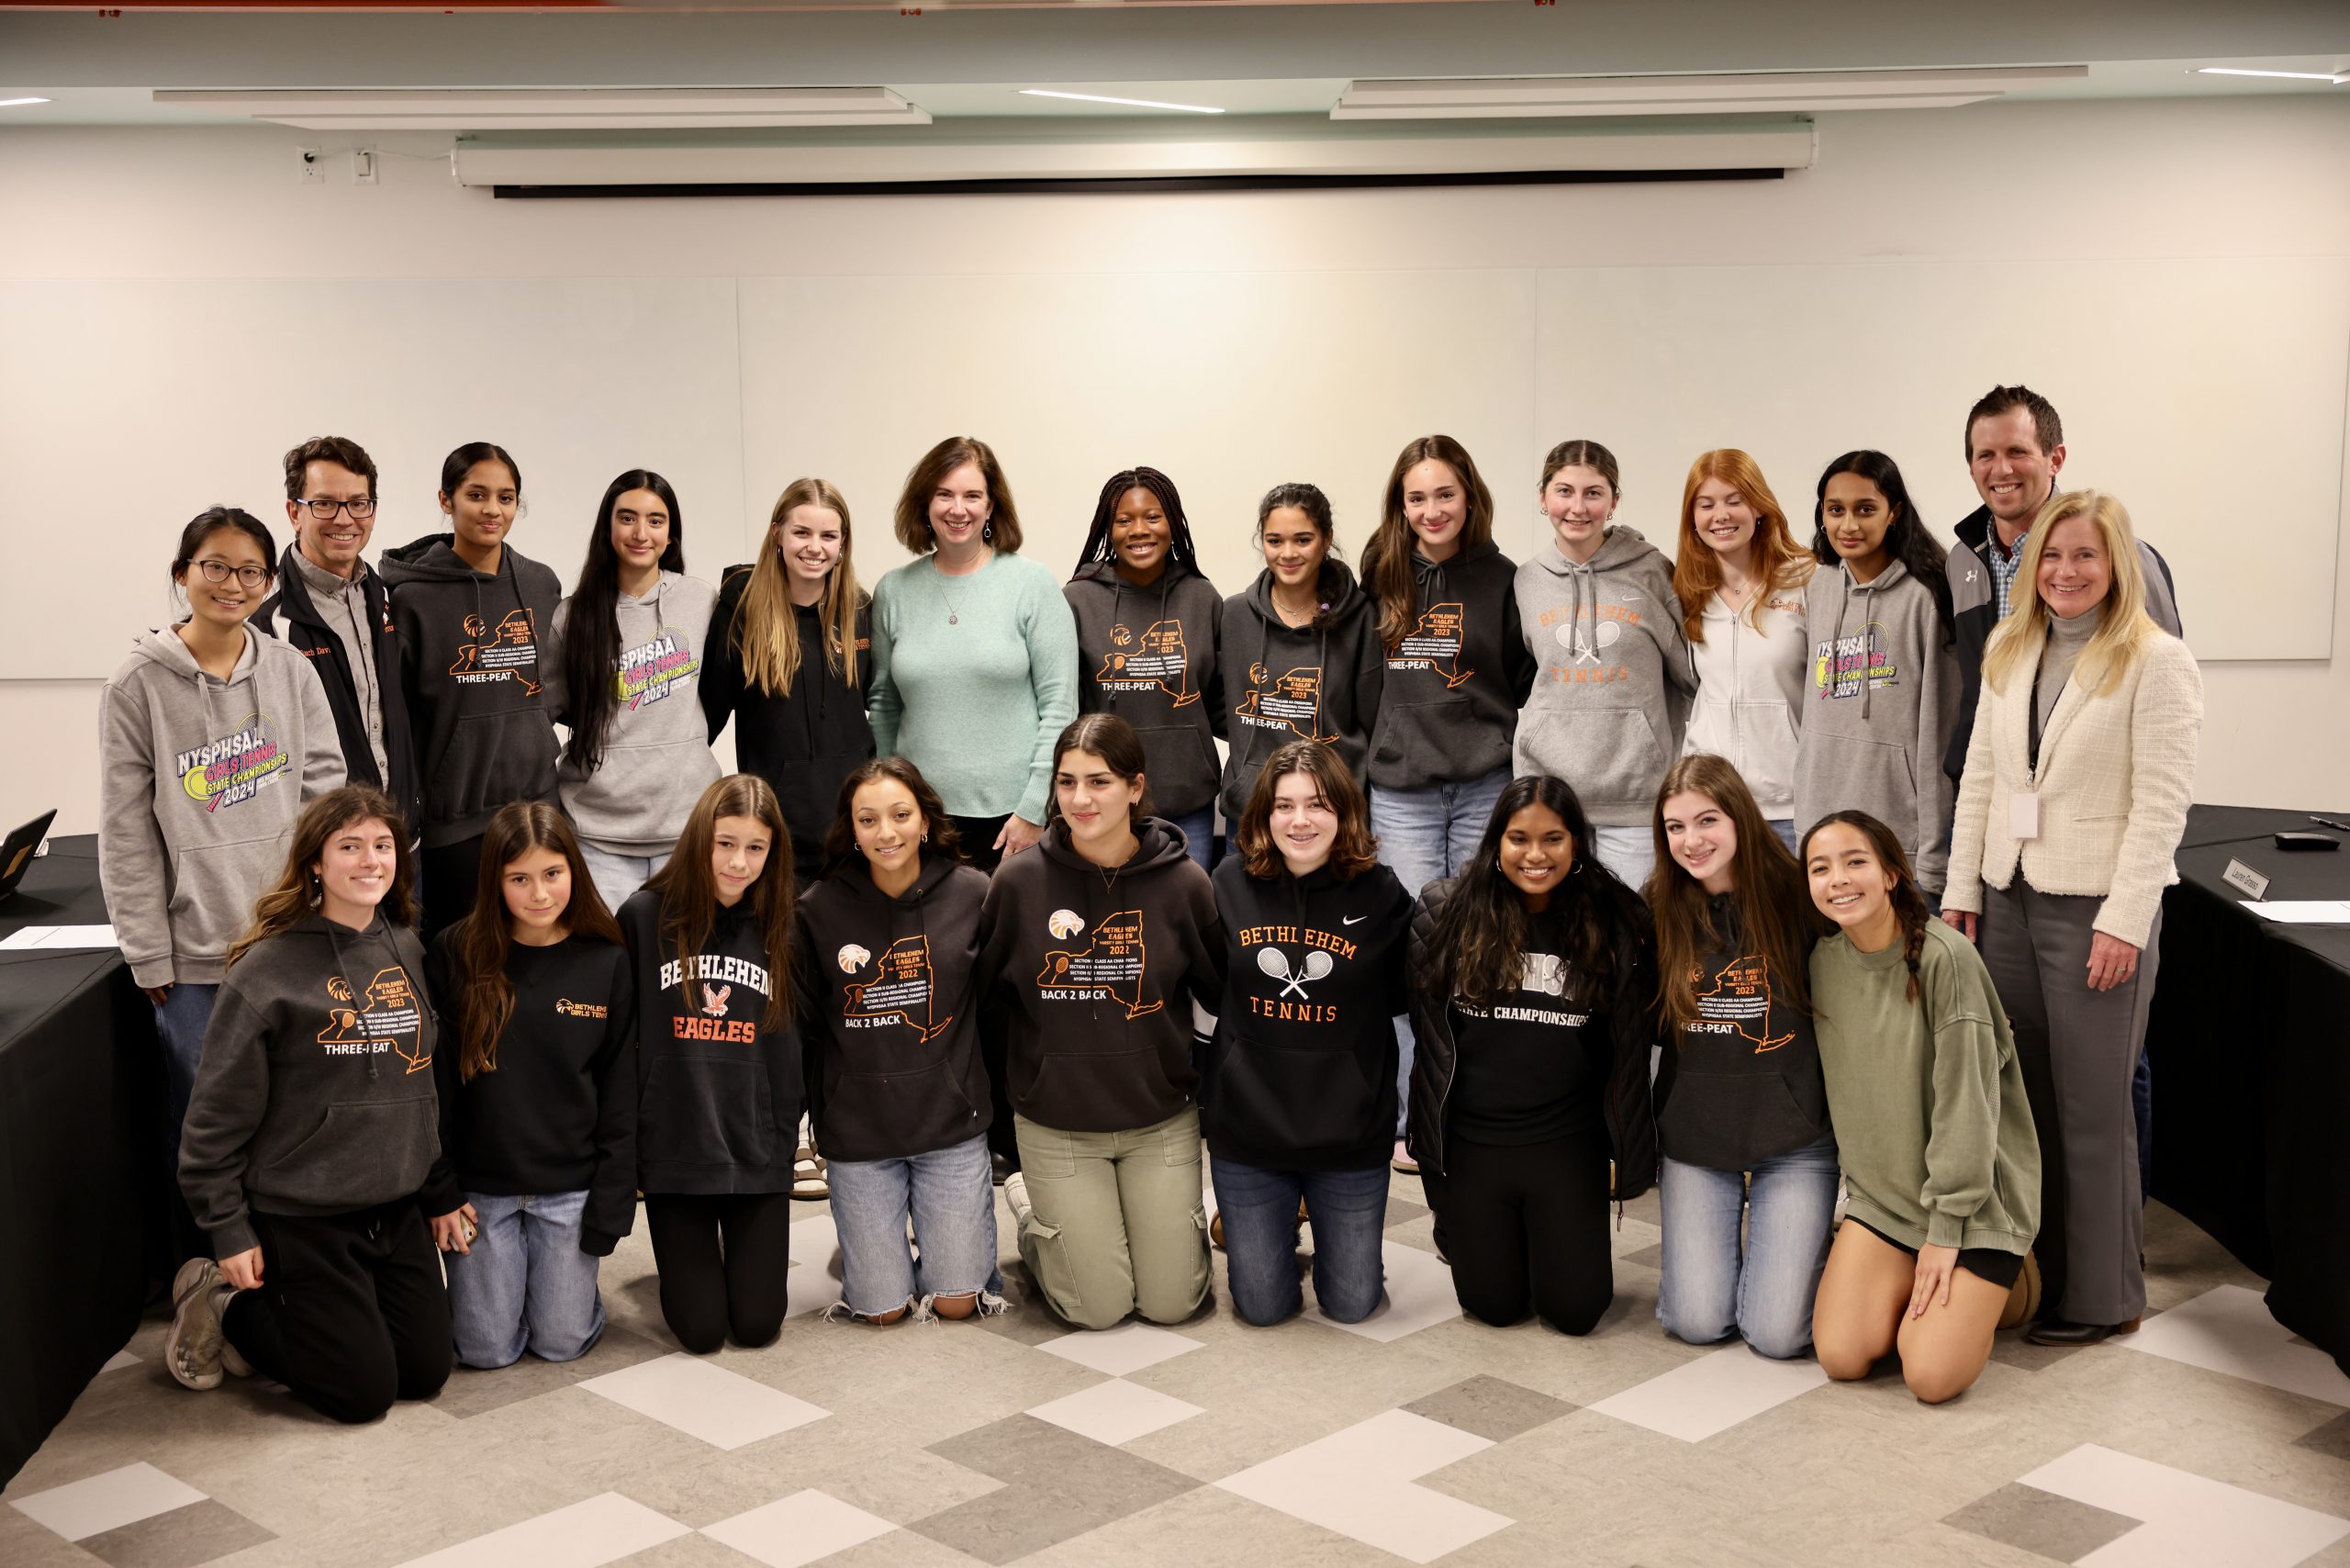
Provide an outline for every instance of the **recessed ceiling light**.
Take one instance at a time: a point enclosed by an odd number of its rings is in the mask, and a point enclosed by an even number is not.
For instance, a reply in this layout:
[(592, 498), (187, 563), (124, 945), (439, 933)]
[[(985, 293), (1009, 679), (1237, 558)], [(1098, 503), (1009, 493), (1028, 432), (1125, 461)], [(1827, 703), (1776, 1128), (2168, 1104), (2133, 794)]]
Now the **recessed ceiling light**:
[(0, 99), (0, 107), (27, 106), (49, 103), (51, 99), (37, 96)]
[(2350, 73), (2319, 73), (2240, 68), (2199, 67), (2193, 73), (2317, 81), (2339, 84), (2350, 79)]
[(1079, 93), (1035, 89), (1023, 89), (1021, 95), (1063, 99), (1205, 114), (1221, 114), (1225, 112), (1223, 108)]

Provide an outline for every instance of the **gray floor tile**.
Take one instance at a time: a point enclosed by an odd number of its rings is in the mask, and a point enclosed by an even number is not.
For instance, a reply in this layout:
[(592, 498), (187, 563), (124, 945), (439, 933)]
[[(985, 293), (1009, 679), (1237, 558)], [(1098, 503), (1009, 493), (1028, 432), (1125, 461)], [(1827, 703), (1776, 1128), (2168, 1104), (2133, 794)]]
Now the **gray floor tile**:
[(79, 1547), (114, 1568), (192, 1568), (275, 1539), (274, 1533), (210, 1498), (82, 1540)]
[(1402, 1406), (1404, 1410), (1480, 1436), (1494, 1442), (1504, 1441), (1575, 1411), (1575, 1406), (1495, 1377), (1480, 1375)]
[(1200, 1484), (1187, 1474), (1021, 1414), (930, 1446), (929, 1452), (1005, 1484), (1002, 1488), (916, 1521), (906, 1528), (987, 1562), (1000, 1564), (1080, 1535), (1191, 1490)]
[(2350, 1462), (2350, 1411), (2322, 1424), (2295, 1440), (2294, 1445)]
[(2061, 1562), (2071, 1563), (2138, 1527), (2142, 1521), (2015, 1482), (1944, 1517), (1943, 1522), (1960, 1530), (2009, 1545)]

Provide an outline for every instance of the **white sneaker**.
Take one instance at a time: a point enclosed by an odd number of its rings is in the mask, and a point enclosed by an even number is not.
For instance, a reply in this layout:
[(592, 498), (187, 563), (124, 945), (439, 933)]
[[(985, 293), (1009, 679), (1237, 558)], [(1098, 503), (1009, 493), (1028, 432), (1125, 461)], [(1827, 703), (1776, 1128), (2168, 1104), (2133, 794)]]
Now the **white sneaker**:
[(165, 1341), (165, 1362), (174, 1379), (192, 1390), (208, 1390), (218, 1387), (223, 1376), (222, 1338), (219, 1317), (221, 1279), (216, 1262), (200, 1257), (184, 1263), (173, 1280), (173, 1318)]
[(1014, 1171), (1005, 1179), (1002, 1191), (1014, 1222), (1015, 1229), (1024, 1229), (1034, 1207), (1025, 1190), (1024, 1174)]

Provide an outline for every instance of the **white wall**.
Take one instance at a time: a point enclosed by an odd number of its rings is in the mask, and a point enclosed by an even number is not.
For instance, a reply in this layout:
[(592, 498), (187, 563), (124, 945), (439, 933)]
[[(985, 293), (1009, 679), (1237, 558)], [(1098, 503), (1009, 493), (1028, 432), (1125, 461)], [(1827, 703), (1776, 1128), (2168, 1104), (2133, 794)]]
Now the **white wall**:
[[(2313, 98), (2218, 103), (2098, 102), (1823, 118), (1818, 167), (1779, 183), (1204, 196), (502, 202), (452, 185), (442, 161), (386, 159), (381, 186), (297, 186), (291, 149), (305, 134), (273, 129), (0, 131), (0, 279), (498, 279), (872, 275), (920, 292), (924, 277), (994, 274), (1099, 274), (1951, 261), (2098, 261), (2132, 258), (2350, 256), (2350, 104)], [(2350, 751), (2350, 550), (2276, 566), (2332, 580), (2331, 658), (2210, 664), (2200, 799), (2341, 807)], [(0, 719), (18, 743), (0, 779), (0, 824), (59, 805), (59, 831), (87, 831), (95, 823), (95, 681), (0, 679)], [(88, 510), (49, 520), (50, 527), (122, 534), (99, 498), (184, 516), (216, 497), (184, 497), (128, 430), (117, 458), (87, 476)], [(2214, 450), (2199, 492), (2161, 499), (2259, 545), (2260, 451)], [(495, 320), (446, 324), (446, 371), (452, 386), (505, 377)], [(411, 537), (430, 526), (430, 474), (393, 473), (378, 543)], [(947, 340), (908, 379), (971, 375), (976, 408), (1020, 398), (1019, 376), (969, 370)], [(792, 431), (745, 430), (744, 474), (824, 467), (824, 454), (791, 452)], [(1951, 407), (1948, 456), (1903, 454), (1921, 491), (1963, 497), (1957, 429), (1968, 390)], [(1667, 533), (1678, 474), (1631, 474), (1627, 515), (1653, 535)], [(1093, 382), (1106, 400), (1134, 373), (1111, 340), (1086, 362), (1027, 367), (1027, 375)], [(1919, 367), (1873, 362), (1868, 343), (1823, 322), (1819, 347), (1897, 385)], [(860, 502), (860, 566), (869, 577), (892, 563), (880, 498)], [(310, 429), (254, 431), (255, 510), (269, 502), (274, 455)], [(1366, 322), (1366, 330), (1394, 330), (1396, 375), (1445, 345), (1415, 341), (1406, 324)], [(1066, 560), (1082, 519), (1056, 518), (1037, 532), (1045, 559)], [(1359, 516), (1381, 474), (1325, 478)], [(19, 571), (39, 570), (37, 527), (10, 517)], [(733, 530), (747, 543), (763, 502), (744, 485)], [(728, 523), (713, 517), (696, 566), (714, 569)], [(1723, 364), (1705, 373), (1769, 384), (1772, 366)], [(2305, 352), (2338, 366), (2350, 343), (2328, 340)], [(612, 396), (627, 397), (628, 357), (611, 364)], [(137, 628), (108, 625), (87, 634), (117, 646)], [(2229, 399), (2227, 386), (2188, 386), (2177, 398)], [(907, 460), (939, 431), (908, 431)], [(826, 367), (811, 361), (783, 372), (821, 381)], [(1280, 367), (1238, 364), (1235, 376), (1276, 375)], [(12, 626), (16, 668), (35, 662)], [(335, 359), (332, 330), (317, 339), (318, 359)], [(447, 142), (420, 138), (406, 145), (429, 156)], [(2033, 374), (2063, 403), (2064, 378)]]

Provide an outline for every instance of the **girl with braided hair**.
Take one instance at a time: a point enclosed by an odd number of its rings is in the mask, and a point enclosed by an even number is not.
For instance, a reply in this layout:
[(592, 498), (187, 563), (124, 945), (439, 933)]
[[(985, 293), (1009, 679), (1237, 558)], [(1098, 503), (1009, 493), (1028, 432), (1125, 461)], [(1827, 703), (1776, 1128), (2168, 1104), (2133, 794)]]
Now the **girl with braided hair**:
[(2040, 1212), (2040, 1153), (2013, 1035), (1983, 961), (1964, 937), (1934, 918), (1893, 828), (1862, 812), (1836, 812), (1807, 833), (1801, 853), (1814, 904), (1841, 929), (1816, 945), (1808, 966), (1819, 1056), (1849, 1198), (1814, 1304), (1813, 1338), (1819, 1363), (1832, 1379), (1860, 1380), (1887, 1353), (1898, 1351), (1906, 1383), (1922, 1403), (1938, 1404), (1962, 1394), (1982, 1372), (1998, 1327), (2022, 1320), (2033, 1285), (2026, 1266)]
[(1077, 628), (1079, 653), (1078, 711), (1114, 713), (1131, 722), (1142, 738), (1157, 813), (1183, 832), (1189, 853), (1204, 869), (1213, 868), (1214, 806), (1222, 772), (1214, 744), (1227, 734), (1221, 658), (1222, 598), (1201, 570), (1181, 497), (1171, 478), (1155, 468), (1140, 466), (1115, 473), (1103, 484), (1076, 570), (1063, 590)]

